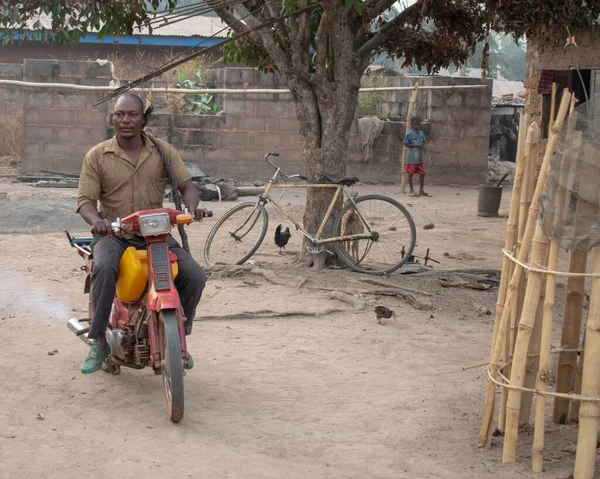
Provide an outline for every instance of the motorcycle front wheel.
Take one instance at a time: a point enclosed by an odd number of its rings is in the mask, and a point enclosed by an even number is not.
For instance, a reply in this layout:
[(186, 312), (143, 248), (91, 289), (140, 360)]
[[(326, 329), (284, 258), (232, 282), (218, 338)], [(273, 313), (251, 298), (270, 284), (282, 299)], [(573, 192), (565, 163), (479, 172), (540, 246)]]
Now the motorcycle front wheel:
[(184, 412), (184, 398), (183, 375), (184, 371), (178, 322), (175, 310), (164, 310), (159, 313), (158, 329), (161, 360), (161, 365), (165, 396), (168, 414), (172, 422), (177, 423), (183, 418)]

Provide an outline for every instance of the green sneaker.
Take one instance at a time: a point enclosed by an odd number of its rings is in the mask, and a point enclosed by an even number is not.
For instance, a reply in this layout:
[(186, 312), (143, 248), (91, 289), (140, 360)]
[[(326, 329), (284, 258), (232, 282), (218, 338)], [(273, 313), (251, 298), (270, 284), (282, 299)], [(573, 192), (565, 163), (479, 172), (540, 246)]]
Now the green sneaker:
[(194, 366), (194, 361), (191, 354), (188, 352), (189, 357), (189, 361), (187, 366), (184, 368), (187, 370), (191, 370)]
[(88, 356), (82, 364), (80, 369), (83, 374), (90, 374), (100, 370), (104, 361), (110, 354), (110, 347), (107, 346), (105, 350), (101, 350), (95, 347), (91, 347)]

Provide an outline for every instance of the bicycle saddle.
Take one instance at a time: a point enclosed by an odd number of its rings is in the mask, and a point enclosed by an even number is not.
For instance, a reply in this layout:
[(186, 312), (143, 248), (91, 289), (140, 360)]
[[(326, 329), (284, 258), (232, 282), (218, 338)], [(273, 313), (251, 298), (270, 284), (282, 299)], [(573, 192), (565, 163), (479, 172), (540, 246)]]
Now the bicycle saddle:
[(360, 181), (356, 176), (341, 176), (333, 174), (325, 173), (319, 173), (319, 176), (324, 179), (331, 183), (336, 184), (341, 184), (348, 187), (352, 186)]

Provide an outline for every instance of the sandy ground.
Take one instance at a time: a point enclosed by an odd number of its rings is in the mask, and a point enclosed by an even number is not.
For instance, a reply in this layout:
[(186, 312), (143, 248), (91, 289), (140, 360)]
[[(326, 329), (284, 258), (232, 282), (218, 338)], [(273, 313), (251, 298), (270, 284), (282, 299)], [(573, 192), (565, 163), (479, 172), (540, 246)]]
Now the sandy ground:
[[(345, 271), (297, 269), (291, 264), (301, 240), (293, 236), (285, 256), (278, 255), (271, 235), (278, 221), (273, 211), (267, 240), (254, 259), (291, 286), (278, 286), (252, 274), (234, 278), (210, 277), (189, 344), (197, 366), (185, 377), (186, 399), (184, 421), (174, 426), (166, 418), (161, 380), (149, 371), (123, 370), (119, 377), (100, 372), (86, 377), (78, 371), (87, 349), (65, 326), (71, 316), (84, 317), (87, 306), (80, 259), (68, 245), (62, 230), (84, 235), (87, 230), (73, 213), (74, 190), (44, 190), (7, 182), (0, 183), (0, 328), (2, 368), (0, 372), (0, 478), (190, 477), (200, 478), (304, 478), (308, 477), (387, 478), (516, 478), (531, 476), (530, 463), (532, 432), (527, 426), (521, 433), (518, 464), (501, 464), (501, 439), (495, 439), (492, 449), (476, 448), (486, 385), (483, 368), (462, 369), (488, 360), (493, 317), (478, 313), (479, 305), (494, 310), (496, 290), (482, 291), (439, 287), (442, 269), (500, 268), (505, 218), (487, 219), (476, 217), (477, 189), (432, 187), (433, 198), (408, 199), (393, 186), (363, 186), (359, 191), (390, 194), (408, 206), (418, 229), (417, 255), (424, 255), (427, 248), (441, 264), (422, 276), (395, 275), (385, 280), (430, 293), (434, 311), (419, 311), (399, 299), (359, 294), (369, 277)], [(547, 426), (547, 470), (543, 477), (564, 478), (572, 471), (573, 455), (562, 450), (576, 438), (576, 428)], [(211, 203), (215, 218), (189, 228), (193, 254), (201, 259), (204, 240), (213, 222), (234, 204)], [(367, 306), (361, 312), (334, 298), (318, 286), (352, 292)], [(381, 303), (395, 310), (397, 319), (378, 326), (371, 308)], [(218, 317), (271, 309), (274, 318), (222, 319)], [(282, 202), (299, 212), (302, 196), (289, 191)], [(276, 317), (278, 313), (303, 310), (314, 316)], [(506, 191), (500, 214), (506, 214), (510, 191)], [(294, 288), (300, 277), (314, 287)], [(422, 230), (426, 223), (435, 223), (434, 230)]]

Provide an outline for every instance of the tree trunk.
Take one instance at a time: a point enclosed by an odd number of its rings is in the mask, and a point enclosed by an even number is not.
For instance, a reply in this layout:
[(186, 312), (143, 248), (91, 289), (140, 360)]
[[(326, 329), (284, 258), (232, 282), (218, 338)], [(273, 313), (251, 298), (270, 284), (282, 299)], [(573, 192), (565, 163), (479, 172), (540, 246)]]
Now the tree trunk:
[[(362, 72), (357, 74), (357, 68), (347, 72), (341, 80), (333, 83), (326, 78), (316, 78), (310, 82), (304, 82), (292, 77), (287, 80), (296, 104), (297, 117), (300, 124), (300, 140), (306, 175), (310, 183), (320, 183), (320, 173), (345, 174), (345, 161), (348, 149), (349, 136), (358, 103), (358, 93)], [(326, 188), (312, 188), (307, 190), (307, 196), (303, 222), (305, 229), (312, 235), (316, 234), (331, 202), (335, 190)], [(329, 244), (322, 253), (312, 254), (308, 252), (309, 241), (305, 239), (300, 257), (299, 262), (319, 269), (327, 266), (334, 257), (333, 245)], [(342, 205), (341, 197), (322, 234), (323, 239), (333, 235), (333, 224)]]

